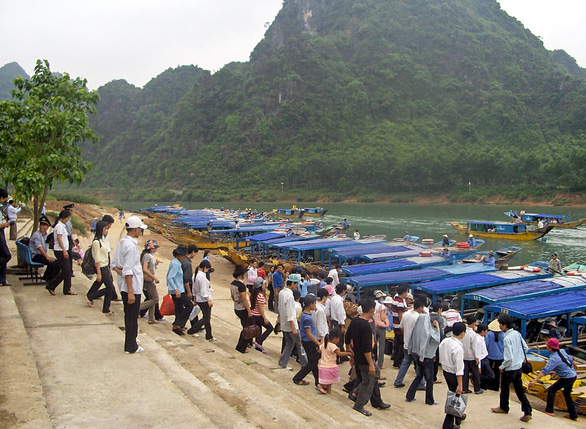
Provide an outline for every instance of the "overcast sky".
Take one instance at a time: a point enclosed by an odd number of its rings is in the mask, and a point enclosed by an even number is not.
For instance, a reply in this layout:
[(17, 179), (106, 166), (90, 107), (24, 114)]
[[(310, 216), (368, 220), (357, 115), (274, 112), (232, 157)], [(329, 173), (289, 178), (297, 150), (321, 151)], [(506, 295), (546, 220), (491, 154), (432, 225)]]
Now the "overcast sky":
[[(124, 79), (140, 87), (168, 68), (180, 65), (193, 64), (215, 72), (230, 61), (247, 61), (252, 50), (263, 37), (266, 27), (274, 18), (282, 6), (282, 0), (9, 0), (0, 0), (0, 66), (16, 60), (30, 75), (38, 58), (48, 59), (53, 71), (68, 71), (72, 77), (87, 77), (89, 88), (96, 88), (114, 79)], [(501, 7), (519, 20), (536, 35), (541, 37), (548, 49), (565, 49), (582, 67), (586, 67), (586, 0), (500, 0)]]

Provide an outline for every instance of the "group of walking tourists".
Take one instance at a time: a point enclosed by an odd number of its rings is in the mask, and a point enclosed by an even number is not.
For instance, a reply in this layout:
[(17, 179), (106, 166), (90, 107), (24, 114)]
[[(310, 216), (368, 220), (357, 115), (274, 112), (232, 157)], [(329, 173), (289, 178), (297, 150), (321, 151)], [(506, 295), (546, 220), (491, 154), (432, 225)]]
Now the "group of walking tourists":
[[(328, 272), (308, 272), (299, 267), (287, 270), (280, 264), (267, 268), (262, 261), (251, 260), (249, 266), (235, 265), (229, 287), (235, 313), (242, 329), (236, 341), (235, 351), (247, 353), (253, 350), (266, 354), (265, 342), (271, 334), (282, 332), (283, 337), (278, 367), (293, 370), (290, 361), (294, 357), (301, 365), (291, 380), (298, 385), (313, 385), (320, 394), (331, 394), (334, 385), (341, 382), (339, 364), (349, 360), (348, 381), (341, 386), (353, 403), (353, 409), (365, 416), (373, 415), (365, 406), (370, 402), (372, 407), (381, 410), (392, 407), (381, 398), (381, 389), (385, 384), (381, 370), (386, 369), (387, 333), (393, 331), (392, 365), (399, 370), (393, 384), (397, 388), (406, 387), (405, 378), (413, 363), (415, 374), (405, 393), (405, 402), (415, 402), (419, 390), (425, 391), (422, 404), (433, 406), (445, 403), (434, 396), (434, 386), (443, 382), (438, 376), (440, 365), (448, 390), (456, 395), (472, 394), (481, 395), (487, 390), (500, 391), (499, 404), (490, 411), (499, 414), (510, 413), (509, 397), (511, 383), (521, 404), (521, 422), (531, 421), (533, 411), (524, 391), (521, 378), (522, 367), (528, 348), (509, 315), (503, 314), (489, 324), (478, 323), (475, 316), (468, 316), (463, 321), (457, 309), (438, 302), (431, 305), (425, 294), (411, 295), (409, 284), (399, 284), (393, 297), (382, 291), (374, 291), (374, 299), (363, 299), (357, 307), (352, 289), (340, 282), (340, 265)], [(124, 352), (132, 354), (144, 351), (137, 338), (139, 317), (146, 316), (150, 325), (164, 320), (157, 287), (160, 282), (157, 272), (160, 262), (155, 256), (160, 245), (153, 239), (146, 240), (140, 253), (137, 241), (147, 227), (138, 216), (123, 217), (126, 233), (113, 251), (108, 241), (108, 233), (114, 221), (112, 216), (106, 215), (92, 225), (93, 235), (90, 248), (97, 274), (85, 297), (85, 302), (93, 308), (95, 300), (103, 299), (102, 312), (106, 315), (115, 315), (110, 307), (113, 300), (118, 300), (114, 277), (123, 303), (125, 331)], [(204, 329), (206, 339), (213, 342), (211, 315), (214, 304), (209, 276), (213, 269), (207, 253), (194, 270), (192, 262), (199, 249), (194, 245), (179, 245), (174, 250), (166, 275), (166, 285), (173, 304), (174, 320), (171, 330), (178, 335), (198, 335)], [(47, 265), (43, 276), (48, 292), (55, 296), (57, 287), (62, 283), (64, 295), (76, 295), (71, 289), (72, 259), (71, 204), (64, 207), (57, 217), (51, 240), (48, 233), (51, 223), (48, 217), (41, 216), (38, 230), (32, 234), (29, 243), (33, 260)], [(530, 386), (554, 370), (560, 378), (549, 390), (545, 413), (552, 415), (555, 393), (562, 389), (568, 406), (568, 418), (576, 421), (578, 417), (570, 395), (577, 375), (575, 362), (561, 347), (556, 337), (546, 342), (551, 358)], [(10, 225), (3, 209), (0, 225), (0, 284), (6, 284), (5, 271), (10, 256), (3, 233)], [(467, 414), (447, 412), (442, 427), (446, 429), (459, 428)], [(277, 313), (276, 325), (270, 322), (270, 311)], [(9, 196), (0, 188), (0, 204)], [(53, 242), (53, 255), (49, 254), (49, 242)], [(311, 373), (312, 383), (305, 380)]]

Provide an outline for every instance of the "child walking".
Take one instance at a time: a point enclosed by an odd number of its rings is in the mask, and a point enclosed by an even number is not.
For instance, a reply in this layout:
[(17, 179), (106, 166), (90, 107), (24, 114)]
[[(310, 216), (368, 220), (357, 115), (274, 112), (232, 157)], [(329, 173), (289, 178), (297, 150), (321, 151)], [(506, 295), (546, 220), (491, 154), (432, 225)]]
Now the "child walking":
[(316, 297), (313, 295), (307, 295), (303, 300), (303, 311), (300, 318), (300, 329), (299, 329), (303, 347), (305, 349), (307, 357), (307, 364), (303, 366), (293, 378), (293, 383), (300, 385), (305, 385), (310, 384), (303, 379), (309, 372), (313, 373), (315, 385), (318, 386), (318, 348), (321, 344), (316, 338), (315, 324), (311, 315), (311, 312), (316, 310)]
[(340, 382), (339, 369), (336, 363), (338, 357), (349, 357), (353, 354), (350, 352), (342, 352), (337, 345), (341, 336), (341, 329), (337, 327), (331, 330), (324, 338), (323, 343), (320, 345), (319, 350), (321, 357), (318, 367), (319, 375), (319, 383), (316, 388), (323, 394), (330, 394), (332, 385)]

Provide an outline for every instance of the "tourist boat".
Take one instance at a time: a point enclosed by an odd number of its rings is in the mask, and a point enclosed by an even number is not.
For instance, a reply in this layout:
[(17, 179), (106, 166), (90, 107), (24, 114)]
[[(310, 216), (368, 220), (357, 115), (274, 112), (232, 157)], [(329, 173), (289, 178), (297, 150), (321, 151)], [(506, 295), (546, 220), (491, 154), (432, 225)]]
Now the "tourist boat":
[[(510, 246), (505, 248), (498, 250), (494, 252), (495, 266), (497, 269), (510, 259), (523, 248), (515, 246)], [(488, 256), (488, 250), (483, 252), (478, 252), (468, 258), (462, 260), (463, 263), (479, 263), (483, 262)]]
[(310, 208), (305, 207), (301, 209), (303, 213), (303, 216), (307, 216), (314, 217), (324, 216), (327, 211), (328, 210), (320, 207)]
[(575, 228), (585, 223), (586, 219), (582, 219), (574, 221), (570, 221), (570, 217), (566, 215), (539, 214), (531, 213), (523, 213), (519, 215), (512, 211), (509, 211), (504, 213), (515, 221), (529, 225), (538, 225), (540, 220), (558, 228)]
[(527, 241), (539, 239), (545, 235), (555, 227), (551, 225), (547, 227), (529, 230), (527, 225), (520, 223), (481, 221), (470, 221), (465, 225), (458, 222), (451, 221), (449, 222), (459, 233), (472, 234), (476, 237), (486, 237), (498, 239), (521, 240)]
[(303, 210), (298, 208), (294, 205), (292, 208), (288, 208), (274, 209), (273, 211), (268, 213), (269, 216), (273, 216), (274, 217), (290, 219), (295, 218), (299, 218), (303, 216), (304, 214)]

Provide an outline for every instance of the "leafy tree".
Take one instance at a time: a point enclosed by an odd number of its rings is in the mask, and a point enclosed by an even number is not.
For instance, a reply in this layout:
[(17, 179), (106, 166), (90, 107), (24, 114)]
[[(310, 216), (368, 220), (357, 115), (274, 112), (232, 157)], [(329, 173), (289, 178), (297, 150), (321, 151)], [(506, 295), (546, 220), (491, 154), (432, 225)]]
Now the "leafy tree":
[(71, 79), (67, 73), (61, 74), (52, 73), (47, 60), (38, 60), (33, 75), (28, 80), (19, 76), (14, 81), (13, 99), (0, 102), (0, 153), (4, 166), (4, 180), (12, 184), (19, 199), (26, 200), (32, 199), (34, 204), (34, 226), (36, 227), (40, 214), (40, 210), (54, 181), (81, 183), (85, 175), (91, 168), (91, 163), (82, 159), (78, 143), (85, 140), (97, 141), (97, 137), (88, 126), (88, 113), (95, 113), (94, 105), (100, 100), (97, 91), (89, 91), (86, 86), (87, 81), (81, 78)]

